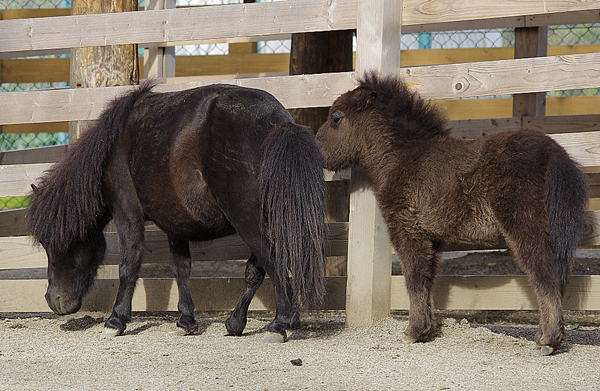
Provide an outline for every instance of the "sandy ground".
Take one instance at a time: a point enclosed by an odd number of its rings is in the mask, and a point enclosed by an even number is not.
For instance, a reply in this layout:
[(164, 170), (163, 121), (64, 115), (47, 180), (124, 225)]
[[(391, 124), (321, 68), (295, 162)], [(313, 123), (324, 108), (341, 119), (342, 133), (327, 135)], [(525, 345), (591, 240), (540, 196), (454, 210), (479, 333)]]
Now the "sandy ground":
[(277, 390), (598, 390), (600, 386), (600, 313), (566, 313), (569, 326), (567, 343), (555, 356), (541, 357), (532, 340), (535, 332), (536, 312), (518, 312), (510, 313), (439, 313), (439, 333), (432, 342), (404, 345), (400, 340), (407, 323), (406, 313), (396, 313), (380, 324), (367, 328), (345, 328), (343, 312), (312, 312), (304, 315), (302, 328), (290, 333), (288, 342), (281, 344), (266, 344), (261, 341), (265, 327), (274, 314), (261, 312), (252, 313), (245, 334), (240, 337), (225, 336), (225, 313), (201, 313), (201, 332), (196, 336), (181, 336), (176, 330), (173, 313), (154, 314), (138, 313), (123, 336), (110, 339), (102, 337), (104, 313), (80, 313), (64, 317), (47, 314), (0, 314), (0, 389), (9, 390)]

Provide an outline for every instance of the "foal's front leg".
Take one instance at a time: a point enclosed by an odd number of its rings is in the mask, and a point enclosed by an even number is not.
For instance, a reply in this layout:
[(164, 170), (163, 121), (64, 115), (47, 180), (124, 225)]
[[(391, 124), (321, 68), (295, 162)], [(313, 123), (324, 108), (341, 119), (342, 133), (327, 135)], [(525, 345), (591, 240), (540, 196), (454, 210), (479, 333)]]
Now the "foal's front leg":
[(185, 334), (194, 334), (198, 332), (198, 323), (194, 316), (195, 305), (192, 298), (190, 286), (191, 258), (188, 241), (169, 237), (169, 245), (172, 256), (172, 270), (176, 278), (179, 296), (178, 309), (180, 314), (176, 325), (181, 328)]
[(432, 335), (435, 328), (432, 301), (432, 288), (436, 270), (438, 256), (432, 247), (432, 242), (407, 240), (403, 244), (402, 250), (397, 251), (400, 259), (410, 302), (409, 315), (409, 323), (405, 331), (405, 335), (403, 339), (404, 343), (412, 343), (425, 340)]

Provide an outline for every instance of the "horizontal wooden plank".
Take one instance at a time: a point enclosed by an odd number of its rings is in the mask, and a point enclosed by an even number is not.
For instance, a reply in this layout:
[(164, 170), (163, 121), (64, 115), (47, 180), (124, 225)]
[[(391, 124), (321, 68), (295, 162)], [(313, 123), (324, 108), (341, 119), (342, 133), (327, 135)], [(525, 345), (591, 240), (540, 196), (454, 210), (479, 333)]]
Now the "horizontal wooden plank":
[[(287, 73), (289, 69), (289, 53), (260, 54), (256, 53), (233, 53), (235, 54), (221, 55), (176, 56), (175, 77), (181, 77), (203, 75), (248, 74), (259, 73)], [(26, 59), (8, 59), (0, 62), (3, 83), (69, 82), (69, 58), (28, 58)], [(401, 63), (403, 67), (502, 60), (514, 58), (514, 50), (511, 46), (503, 48), (472, 48), (450, 49), (404, 50), (401, 54)], [(600, 52), (600, 45), (578, 45), (574, 46), (548, 46), (548, 56)], [(143, 74), (143, 64), (140, 62), (140, 74)]]
[[(533, 291), (528, 283), (526, 276), (438, 276), (434, 288), (434, 307), (439, 310), (534, 310), (538, 308)], [(192, 296), (199, 311), (231, 310), (235, 305), (243, 286), (243, 278), (192, 278), (191, 283)], [(47, 285), (46, 280), (0, 280), (0, 312), (50, 312), (44, 298)], [(177, 287), (174, 279), (140, 279), (137, 285), (133, 301), (133, 311), (177, 311)], [(600, 310), (600, 276), (570, 276), (563, 304), (565, 310)], [(82, 310), (110, 312), (116, 296), (118, 279), (98, 279), (85, 299)], [(343, 310), (345, 306), (346, 277), (326, 277), (327, 294), (322, 308), (329, 310)], [(409, 305), (403, 276), (392, 276), (392, 310), (407, 310)], [(251, 310), (275, 309), (270, 282), (267, 278), (250, 305)]]
[[(292, 3), (279, 2), (190, 8), (126, 13), (63, 16), (52, 18), (18, 19), (0, 21), (0, 52), (15, 52), (32, 50), (127, 44), (159, 43), (274, 34), (322, 31), (356, 28), (357, 0), (352, 0), (297, 0)], [(568, 12), (590, 12), (590, 19), (600, 7), (599, 0), (573, 1), (502, 0), (488, 3), (482, 8), (480, 0), (435, 0), (431, 1), (409, 0), (403, 4), (403, 23), (409, 30), (422, 31), (433, 29), (463, 29), (474, 20), (495, 20), (499, 22), (486, 25), (494, 27), (523, 27), (527, 24), (525, 16), (544, 15), (548, 23), (550, 15)]]
[(45, 170), (49, 168), (51, 164), (43, 163), (37, 164), (26, 164), (4, 165), (0, 165), (0, 197), (20, 196), (27, 195), (31, 190), (31, 184), (35, 183)]
[(578, 162), (581, 166), (585, 167), (587, 166), (596, 167), (600, 166), (600, 132), (585, 132), (583, 133), (549, 134), (550, 138), (551, 137), (565, 148), (573, 159)]
[(273, 34), (351, 29), (356, 27), (357, 1), (297, 0), (293, 2), (276, 2), (173, 9), (88, 15), (76, 15), (51, 18), (21, 19), (0, 21), (0, 52), (14, 52), (19, 51), (127, 44), (139, 44), (160, 43), (172, 41), (188, 41), (246, 36), (257, 36)]
[[(0, 94), (0, 125), (36, 122), (49, 122), (97, 119), (108, 101), (131, 90), (130, 86), (113, 87), (44, 90), (21, 92), (10, 92)], [(352, 72), (274, 77), (225, 80), (220, 82), (237, 85), (245, 87), (262, 89), (271, 93), (280, 100), (283, 105), (288, 108), (329, 106), (339, 95), (355, 87), (354, 76)], [(181, 90), (219, 82), (213, 81), (181, 83), (160, 84), (153, 90), (165, 92)]]
[[(569, 115), (565, 116), (517, 117), (485, 119), (463, 120), (449, 121), (449, 125), (452, 129), (453, 135), (464, 138), (476, 138), (504, 131), (514, 131), (526, 129), (534, 129), (549, 134), (562, 133), (600, 131), (600, 114), (595, 114), (591, 115)], [(471, 100), (465, 100), (464, 103), (473, 101)]]
[[(0, 237), (0, 269), (39, 268), (47, 266), (47, 258), (43, 248), (34, 244), (30, 237), (17, 236), (19, 237)], [(248, 259), (250, 251), (238, 235), (231, 235), (226, 237), (208, 241), (190, 243), (190, 251), (193, 262)], [(145, 243), (146, 247), (143, 257), (144, 263), (166, 263), (170, 261), (170, 256), (166, 234), (158, 230), (148, 230), (145, 236)], [(326, 256), (343, 256), (347, 254), (347, 223), (341, 222), (327, 223), (328, 232), (326, 250)], [(118, 239), (115, 232), (105, 232), (107, 249), (104, 261), (104, 265), (115, 265), (119, 263)]]
[(58, 145), (53, 146), (15, 150), (0, 152), (0, 165), (30, 164), (43, 163), (52, 163), (58, 161), (66, 153), (67, 145)]
[[(434, 308), (441, 310), (536, 310), (538, 307), (535, 296), (526, 276), (438, 276), (435, 280), (433, 296)], [(563, 309), (568, 310), (600, 310), (600, 276), (596, 275), (588, 276), (570, 276), (563, 301)], [(403, 276), (392, 276), (392, 309), (409, 309), (408, 297)]]
[(595, 88), (600, 87), (600, 53), (586, 53), (580, 54), (495, 61), (472, 63), (403, 68), (400, 73), (408, 83), (414, 84), (422, 96), (432, 99), (451, 99), (471, 97), (576, 89)]
[[(224, 311), (232, 310), (235, 306), (243, 287), (244, 278), (192, 278), (190, 284), (192, 295), (197, 311)], [(0, 312), (51, 312), (44, 298), (47, 285), (46, 280), (0, 280)], [(133, 299), (132, 307), (133, 311), (177, 311), (178, 294), (175, 279), (140, 279), (137, 284)], [(110, 312), (114, 303), (118, 286), (118, 280), (106, 279), (98, 279), (84, 300), (82, 311), (99, 311)], [(329, 310), (339, 310), (345, 307), (346, 277), (326, 277), (326, 295), (322, 309)], [(267, 278), (256, 294), (250, 306), (250, 310), (275, 310), (271, 281)]]
[(0, 237), (12, 236), (15, 235), (28, 235), (28, 230), (25, 221), (25, 208), (16, 209), (3, 211), (0, 211)]
[[(32, 240), (28, 237), (0, 237), (0, 269), (42, 268), (47, 266), (47, 259), (44, 251), (41, 247), (33, 245)], [(204, 242), (193, 242), (190, 246), (193, 261), (215, 261), (233, 259), (246, 259), (249, 255), (249, 250), (237, 235)], [(168, 262), (170, 258), (166, 236), (161, 231), (148, 231), (146, 235), (146, 249), (144, 256), (144, 263), (159, 262)], [(328, 223), (328, 242), (326, 248), (328, 256), (346, 255), (348, 246), (347, 223)], [(586, 227), (581, 245), (585, 247), (600, 247), (600, 210), (589, 212), (589, 223)], [(116, 233), (106, 233), (107, 243), (107, 251), (104, 265), (116, 265), (119, 261)], [(456, 248), (452, 250), (464, 250), (464, 248)], [(472, 247), (468, 249), (479, 249)]]
[[(451, 100), (435, 101), (450, 121), (450, 126), (456, 130), (458, 136), (462, 137), (473, 138), (498, 131), (525, 128), (537, 129), (549, 133), (581, 132), (599, 130), (598, 115), (600, 111), (600, 96), (553, 98), (547, 98), (547, 116), (541, 117), (505, 118), (495, 116), (505, 116), (509, 117), (512, 113), (512, 98)], [(49, 123), (33, 123), (5, 125), (0, 129), (5, 133), (68, 132), (68, 122), (51, 122)], [(569, 113), (581, 113), (574, 115)]]

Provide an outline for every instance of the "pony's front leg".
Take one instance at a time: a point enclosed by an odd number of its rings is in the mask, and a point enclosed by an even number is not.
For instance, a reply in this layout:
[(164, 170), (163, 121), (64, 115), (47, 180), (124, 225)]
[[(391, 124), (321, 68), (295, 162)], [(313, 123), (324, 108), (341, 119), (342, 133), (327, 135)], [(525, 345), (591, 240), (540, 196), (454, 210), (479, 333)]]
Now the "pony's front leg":
[(143, 237), (139, 240), (134, 240), (132, 245), (121, 240), (120, 241), (122, 257), (119, 267), (119, 286), (116, 300), (111, 314), (105, 323), (105, 336), (116, 336), (122, 334), (131, 320), (132, 304), (132, 300), (141, 264), (141, 258), (143, 250)]
[(256, 292), (261, 285), (264, 279), (265, 271), (262, 267), (258, 266), (258, 261), (255, 255), (252, 254), (246, 263), (244, 287), (237, 304), (229, 318), (226, 320), (225, 324), (227, 331), (230, 335), (240, 336), (245, 328), (247, 321), (247, 314), (250, 303)]
[(186, 335), (190, 334), (194, 334), (198, 332), (198, 323), (194, 316), (195, 305), (192, 298), (190, 286), (191, 258), (188, 241), (169, 237), (169, 245), (172, 256), (172, 270), (176, 278), (179, 294), (178, 309), (180, 314), (176, 325), (181, 328)]

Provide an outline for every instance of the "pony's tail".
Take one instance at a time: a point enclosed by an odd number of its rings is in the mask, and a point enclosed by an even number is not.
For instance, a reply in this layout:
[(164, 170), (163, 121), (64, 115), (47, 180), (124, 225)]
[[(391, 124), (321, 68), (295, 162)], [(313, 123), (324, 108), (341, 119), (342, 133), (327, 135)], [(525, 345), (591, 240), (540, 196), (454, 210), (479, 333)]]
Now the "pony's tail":
[(87, 240), (98, 227), (99, 221), (108, 211), (102, 196), (102, 187), (104, 171), (115, 142), (122, 131), (135, 102), (141, 95), (151, 90), (155, 82), (146, 82), (125, 95), (117, 98), (110, 102), (91, 128), (86, 131), (68, 151), (64, 159), (45, 173), (36, 186), (32, 186), (31, 200), (27, 215), (27, 223), (30, 231), (36, 240), (45, 247), (47, 251), (66, 252), (72, 243), (77, 240)]
[(325, 184), (323, 174), (324, 161), (317, 146), (311, 129), (291, 122), (284, 122), (269, 132), (263, 147), (260, 177), (261, 213), (263, 220), (263, 229), (268, 239), (272, 265), (280, 281), (289, 282), (292, 290), (290, 299), (299, 307), (304, 308), (321, 305), (325, 293), (324, 272), (325, 214)]
[(551, 155), (546, 176), (546, 196), (545, 200), (549, 218), (551, 247), (556, 261), (558, 263), (561, 288), (563, 295), (570, 269), (570, 264), (582, 236), (586, 221), (586, 208), (588, 200), (588, 185), (584, 175), (575, 162), (571, 160), (566, 152), (561, 148)]

